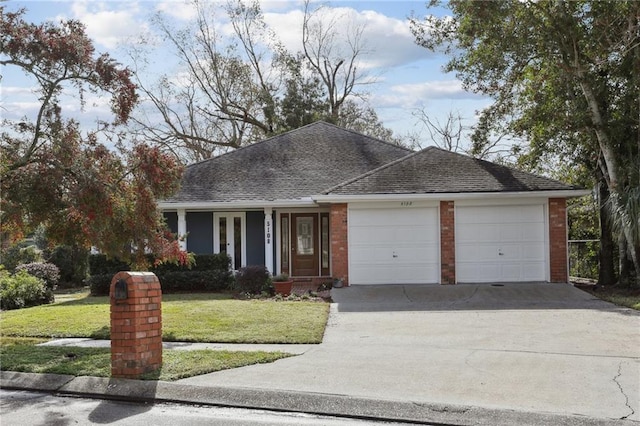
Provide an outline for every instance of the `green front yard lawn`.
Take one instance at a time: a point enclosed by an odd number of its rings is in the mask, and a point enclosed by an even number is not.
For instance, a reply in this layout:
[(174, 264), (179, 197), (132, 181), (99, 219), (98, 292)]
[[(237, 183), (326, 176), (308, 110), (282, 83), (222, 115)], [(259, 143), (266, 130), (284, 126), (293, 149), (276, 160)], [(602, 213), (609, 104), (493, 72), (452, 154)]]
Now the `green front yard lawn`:
[[(329, 305), (325, 303), (296, 301), (248, 300), (236, 300), (229, 294), (208, 293), (204, 294), (173, 294), (163, 295), (162, 307), (163, 341), (218, 342), (223, 343), (321, 343), (328, 316)], [(57, 303), (18, 310), (2, 312), (0, 320), (0, 332), (2, 336), (55, 338), (72, 337), (86, 337), (98, 339), (110, 339), (110, 309), (108, 297), (82, 297)]]
[[(78, 376), (110, 377), (111, 360), (110, 349), (106, 348), (52, 347), (33, 346), (38, 342), (21, 339), (3, 338), (0, 347), (0, 358), (2, 362), (1, 370), (37, 373), (64, 374)], [(279, 352), (269, 352), (255, 351), (239, 352), (208, 350), (163, 350), (163, 366), (157, 371), (144, 375), (142, 379), (171, 381), (179, 379), (252, 364), (272, 362), (292, 355)]]
[[(162, 307), (163, 341), (217, 342), (222, 343), (321, 343), (328, 316), (329, 304), (316, 302), (259, 300), (238, 300), (227, 294), (208, 293), (204, 294), (177, 294), (163, 295)], [(35, 345), (53, 338), (74, 337), (110, 339), (110, 307), (108, 297), (89, 297), (86, 293), (61, 296), (56, 303), (24, 309), (2, 312), (0, 319), (0, 365), (2, 370), (41, 373), (49, 373), (110, 377), (110, 349), (69, 347), (44, 347)], [(163, 365), (159, 371), (146, 375), (144, 379), (173, 380), (251, 364), (271, 362), (291, 355), (279, 352), (236, 352), (212, 350), (196, 350), (192, 351), (164, 350)]]

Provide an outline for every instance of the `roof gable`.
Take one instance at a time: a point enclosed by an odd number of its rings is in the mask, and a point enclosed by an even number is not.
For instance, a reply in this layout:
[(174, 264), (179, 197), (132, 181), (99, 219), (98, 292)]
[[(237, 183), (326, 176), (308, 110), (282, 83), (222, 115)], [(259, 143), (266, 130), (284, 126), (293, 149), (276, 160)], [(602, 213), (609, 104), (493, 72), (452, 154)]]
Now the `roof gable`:
[(326, 190), (323, 194), (348, 195), (377, 194), (402, 194), (508, 192), (548, 191), (557, 190), (571, 190), (577, 188), (558, 181), (518, 170), (501, 165), (433, 147), (429, 147), (421, 151), (414, 153)]
[(311, 196), (331, 187), (410, 154), (411, 150), (323, 122), (317, 122), (303, 127), (189, 166), (185, 170), (179, 191), (165, 202), (225, 202), (259, 200), (293, 200)]

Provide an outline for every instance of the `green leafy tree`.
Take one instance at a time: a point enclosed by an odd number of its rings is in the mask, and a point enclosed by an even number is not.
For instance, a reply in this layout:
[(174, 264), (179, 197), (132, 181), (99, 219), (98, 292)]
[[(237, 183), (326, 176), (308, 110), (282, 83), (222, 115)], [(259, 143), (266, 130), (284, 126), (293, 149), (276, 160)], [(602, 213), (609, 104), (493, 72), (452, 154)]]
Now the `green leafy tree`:
[[(97, 56), (82, 24), (72, 20), (55, 23), (33, 24), (23, 20), (24, 10), (8, 13), (3, 5), (0, 9), (0, 65), (19, 68), (34, 83), (39, 105), (35, 116), (14, 120), (4, 120), (0, 140), (0, 169), (2, 201), (0, 212), (3, 238), (18, 239), (44, 224), (50, 242), (88, 247), (92, 245), (109, 255), (131, 260), (144, 267), (146, 250), (153, 250), (161, 259), (186, 261), (186, 255), (180, 251), (177, 241), (163, 232), (164, 226), (155, 203), (156, 198), (169, 196), (175, 190), (182, 168), (174, 159), (147, 145), (134, 143), (132, 148), (126, 148), (122, 135), (116, 133), (117, 126), (127, 121), (138, 99), (130, 70), (122, 67), (106, 54)], [(66, 94), (74, 94), (82, 107), (86, 91), (110, 97), (113, 123), (100, 123), (101, 131), (83, 132), (77, 122), (64, 116), (62, 100)], [(106, 148), (106, 141), (113, 145), (113, 149)]]
[[(404, 141), (400, 137), (396, 137), (390, 129), (385, 126), (379, 118), (375, 110), (366, 103), (359, 103), (352, 99), (349, 99), (342, 103), (338, 117), (335, 123), (339, 126), (376, 138), (399, 145), (405, 145)], [(326, 121), (333, 121), (329, 119)]]
[(562, 0), (479, 2), (468, 0), (451, 0), (448, 4), (453, 16), (440, 18), (428, 15), (425, 19), (411, 18), (412, 30), (419, 44), (430, 49), (443, 49), (451, 57), (444, 70), (456, 72), (466, 88), (492, 97), (494, 103), (482, 112), (473, 135), (474, 151), (481, 152), (496, 134), (509, 133), (529, 141), (529, 146), (521, 161), (534, 165), (551, 157), (590, 167), (594, 182), (601, 181), (609, 194), (606, 202), (613, 226), (622, 244), (621, 256), (629, 256), (636, 270), (640, 272), (640, 101), (640, 3), (633, 1), (566, 1)]
[(327, 120), (328, 105), (326, 99), (326, 95), (320, 79), (314, 75), (306, 72), (303, 55), (291, 55), (285, 52), (280, 52), (281, 59), (286, 65), (288, 72), (285, 83), (285, 90), (279, 101), (279, 121), (278, 128), (279, 132), (283, 132), (301, 127), (319, 120)]

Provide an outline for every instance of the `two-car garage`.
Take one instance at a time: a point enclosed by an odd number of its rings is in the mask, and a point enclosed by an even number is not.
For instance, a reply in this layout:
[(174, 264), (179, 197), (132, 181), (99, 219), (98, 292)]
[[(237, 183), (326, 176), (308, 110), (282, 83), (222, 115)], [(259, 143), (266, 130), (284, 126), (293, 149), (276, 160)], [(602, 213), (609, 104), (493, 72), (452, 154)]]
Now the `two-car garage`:
[[(349, 261), (349, 284), (420, 284), (440, 282), (440, 213), (436, 203), (400, 201), (396, 203), (375, 206), (364, 204), (350, 205), (348, 221)], [(462, 202), (455, 206), (455, 263), (456, 281), (460, 283), (519, 282), (543, 281), (548, 280), (548, 229), (545, 202), (502, 205), (475, 205)]]

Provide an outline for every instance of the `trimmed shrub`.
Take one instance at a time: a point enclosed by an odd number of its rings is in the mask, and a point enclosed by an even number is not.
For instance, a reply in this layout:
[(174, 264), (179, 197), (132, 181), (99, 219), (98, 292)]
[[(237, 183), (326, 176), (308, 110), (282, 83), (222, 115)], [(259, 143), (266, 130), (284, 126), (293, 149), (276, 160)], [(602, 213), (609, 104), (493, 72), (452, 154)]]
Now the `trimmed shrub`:
[[(150, 268), (151, 272), (155, 273), (161, 284), (162, 293), (221, 291), (229, 290), (233, 282), (233, 276), (230, 270), (231, 259), (226, 253), (208, 255), (195, 255), (196, 263), (191, 269), (184, 265), (162, 264)], [(102, 255), (91, 255), (89, 259), (91, 270), (104, 271), (112, 271), (106, 273), (92, 274), (86, 282), (91, 287), (91, 296), (103, 296), (109, 294), (111, 280), (116, 273), (125, 270), (130, 270), (129, 266), (122, 262), (110, 261)], [(149, 262), (154, 262), (151, 256)]]
[(236, 274), (234, 289), (239, 292), (251, 294), (259, 294), (264, 291), (268, 290), (270, 282), (270, 275), (265, 265), (250, 265), (239, 269), (237, 276)]
[(261, 291), (261, 293), (263, 293), (269, 296), (273, 296), (276, 294), (275, 289), (272, 278), (269, 278), (266, 283), (263, 287)]
[(4, 310), (17, 309), (38, 305), (46, 303), (47, 295), (47, 290), (42, 280), (29, 274), (24, 270), (12, 275), (7, 272), (0, 272), (0, 308)]
[(187, 272), (181, 271), (166, 271), (168, 272), (156, 273), (160, 282), (162, 291), (164, 293), (189, 292), (196, 291), (204, 288), (204, 284), (206, 280), (202, 272), (194, 271)]
[(113, 278), (114, 274), (102, 274), (98, 275), (92, 275), (86, 280), (86, 284), (90, 287), (90, 296), (108, 296), (110, 291), (110, 285)]
[(57, 266), (51, 263), (29, 263), (27, 264), (23, 264), (16, 267), (15, 272), (25, 271), (29, 274), (42, 280), (44, 283), (47, 289), (52, 291), (56, 289), (60, 276), (59, 270)]
[(3, 252), (0, 260), (7, 270), (13, 272), (16, 267), (21, 264), (38, 262), (42, 262), (42, 255), (40, 250), (38, 250), (36, 246), (32, 245), (26, 247), (20, 244), (17, 244), (12, 246)]
[[(194, 255), (195, 264), (190, 267), (183, 265), (178, 265), (170, 263), (165, 263), (150, 267), (149, 270), (155, 273), (183, 271), (193, 271), (230, 270), (231, 258), (225, 253), (220, 253), (218, 254), (202, 254)], [(149, 263), (153, 265), (155, 259), (151, 256), (149, 259)]]
[(208, 281), (205, 286), (206, 291), (224, 291), (231, 290), (233, 287), (235, 282), (233, 274), (229, 268), (224, 270), (214, 270), (208, 271), (210, 276)]
[(214, 270), (221, 271), (226, 271), (230, 270), (231, 264), (231, 259), (229, 255), (225, 253), (218, 253), (220, 254), (196, 255), (195, 258), (195, 265), (191, 268), (195, 270), (208, 271)]
[(160, 282), (163, 293), (169, 293), (189, 291), (194, 292), (219, 291), (229, 290), (233, 281), (231, 271), (222, 271), (210, 270), (208, 271), (171, 271), (156, 274)]
[[(156, 273), (161, 285), (163, 294), (183, 292), (192, 292), (225, 291), (230, 289), (233, 279), (232, 275), (230, 271), (169, 271)], [(113, 275), (109, 274), (103, 275), (95, 275), (90, 277), (86, 282), (90, 287), (92, 296), (108, 296)]]
[(112, 276), (121, 271), (129, 271), (131, 268), (129, 264), (116, 258), (109, 258), (103, 254), (90, 254), (88, 261), (90, 276), (111, 274)]
[(59, 285), (69, 287), (82, 285), (87, 276), (88, 268), (88, 250), (84, 248), (64, 245), (60, 245), (55, 247), (48, 258), (48, 262), (52, 263), (58, 267), (60, 271), (60, 276)]

